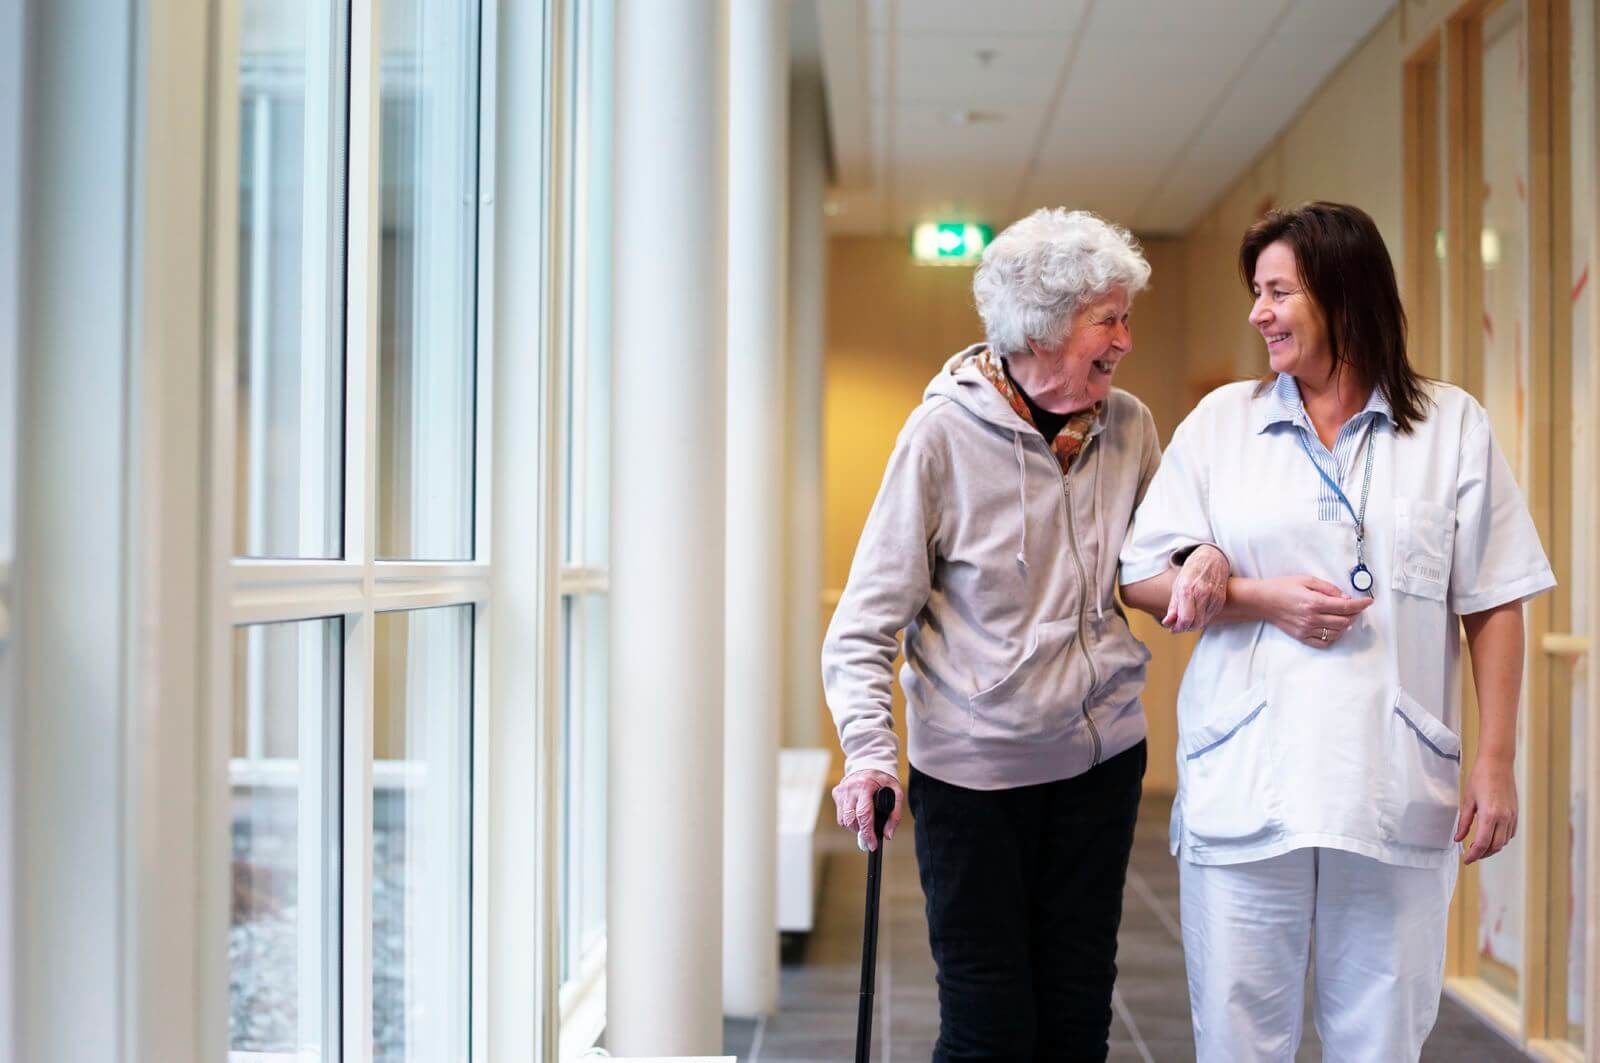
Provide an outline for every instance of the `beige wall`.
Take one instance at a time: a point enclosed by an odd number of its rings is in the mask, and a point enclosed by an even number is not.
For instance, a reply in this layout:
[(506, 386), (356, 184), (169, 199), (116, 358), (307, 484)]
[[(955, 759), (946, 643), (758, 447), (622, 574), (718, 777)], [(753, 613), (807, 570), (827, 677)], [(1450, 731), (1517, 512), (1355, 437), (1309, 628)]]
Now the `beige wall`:
[[(912, 266), (906, 240), (871, 237), (835, 237), (829, 241), (828, 256), (824, 470), (824, 577), (831, 596), (844, 586), (855, 546), (900, 427), (921, 398), (924, 387), (952, 353), (983, 337), (971, 294), (971, 269)], [(1155, 240), (1145, 246), (1154, 270), (1152, 286), (1134, 305), (1134, 352), (1119, 371), (1117, 384), (1142, 397), (1152, 409), (1165, 440), (1184, 411), (1184, 373), (1173, 369), (1185, 362), (1183, 250), (1179, 242)], [(1173, 757), (1176, 730), (1171, 710), (1191, 639), (1173, 639), (1147, 618), (1136, 616), (1135, 629), (1154, 651), (1147, 696), (1152, 728), (1149, 788), (1170, 791), (1175, 784)], [(896, 684), (896, 721), (903, 732), (904, 705)], [(836, 771), (840, 755), (833, 739)]]
[(1403, 256), (1401, 240), (1402, 174), (1402, 64), (1401, 19), (1397, 8), (1340, 67), (1246, 172), (1204, 213), (1184, 239), (1189, 405), (1221, 381), (1265, 372), (1265, 347), (1246, 319), (1250, 304), (1235, 265), (1239, 238), (1267, 205), (1290, 206), (1319, 198), (1350, 202), (1374, 216), (1398, 270)]

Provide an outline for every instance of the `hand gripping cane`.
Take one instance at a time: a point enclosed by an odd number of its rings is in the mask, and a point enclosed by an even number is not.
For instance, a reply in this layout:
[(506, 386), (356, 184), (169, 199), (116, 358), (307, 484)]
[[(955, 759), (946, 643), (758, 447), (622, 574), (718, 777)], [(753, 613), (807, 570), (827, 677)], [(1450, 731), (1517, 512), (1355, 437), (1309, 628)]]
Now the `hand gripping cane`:
[(885, 841), (883, 833), (885, 825), (895, 806), (895, 794), (891, 789), (881, 788), (874, 794), (874, 831), (878, 844), (868, 855), (862, 967), (855, 1057), (856, 1063), (868, 1063), (870, 1052), (881, 872)]

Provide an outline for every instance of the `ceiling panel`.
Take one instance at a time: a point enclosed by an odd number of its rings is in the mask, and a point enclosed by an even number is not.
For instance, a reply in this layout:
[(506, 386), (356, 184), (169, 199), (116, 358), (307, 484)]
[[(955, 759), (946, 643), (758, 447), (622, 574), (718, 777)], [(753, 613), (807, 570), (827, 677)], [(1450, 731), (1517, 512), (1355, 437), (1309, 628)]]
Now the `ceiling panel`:
[(1168, 162), (1207, 114), (1247, 53), (1245, 46), (1235, 41), (1220, 42), (1217, 48), (1199, 47), (1189, 38), (1160, 35), (1101, 49), (1086, 49), (1077, 58), (1041, 153), (1041, 162), (1062, 163), (1086, 151), (1126, 150), (1130, 167)]
[[(1232, 36), (1252, 41), (1259, 40), (1295, 0), (1112, 0), (1097, 4), (1088, 24), (1087, 33), (1091, 38), (1105, 35), (1198, 34), (1220, 37)], [(1315, 0), (1335, 7), (1329, 0)]]
[(973, 108), (1019, 101), (1041, 101), (1049, 99), (1067, 52), (1066, 36), (957, 36), (902, 34), (896, 40), (894, 79), (896, 100), (912, 102), (939, 102)]
[(1078, 23), (1089, 0), (984, 0), (980, 3), (973, 0), (899, 0), (894, 6), (894, 28), (898, 31), (923, 31), (991, 33), (1003, 28), (1004, 32), (1018, 34), (1071, 30)]
[(1209, 159), (1185, 159), (1182, 165), (1183, 179), (1166, 184), (1157, 196), (1144, 205), (1133, 218), (1133, 226), (1137, 231), (1154, 235), (1176, 235), (1187, 231), (1197, 216), (1214, 202), (1230, 181), (1238, 175), (1251, 159), (1220, 155)]
[(1125, 227), (1131, 227), (1135, 212), (1149, 191), (1149, 183), (1132, 182), (1078, 181), (1047, 178), (1028, 182), (1013, 209), (1022, 215), (1042, 207), (1060, 207), (1089, 210)]
[(927, 170), (956, 174), (981, 171), (993, 174), (998, 170), (1015, 179), (1020, 172), (1016, 162), (1030, 151), (1043, 120), (1045, 105), (1040, 103), (1011, 105), (988, 112), (984, 120), (962, 125), (953, 121), (950, 108), (927, 104), (898, 104), (893, 111), (894, 160), (897, 172)]
[(1011, 212), (1046, 204), (1086, 207), (1150, 235), (1184, 232), (1301, 109), (1308, 97), (1394, 7), (1392, 0), (937, 0), (807, 0), (827, 14), (822, 41), (838, 174), (859, 183), (828, 222), (833, 231), (861, 231), (874, 223), (896, 233), (918, 220), (949, 216), (1005, 225)]
[(1323, 34), (1357, 40), (1364, 39), (1383, 18), (1393, 6), (1393, 0), (1340, 0), (1336, 3), (1330, 3), (1325, 0), (1299, 0), (1279, 28), (1279, 32), (1287, 34)]

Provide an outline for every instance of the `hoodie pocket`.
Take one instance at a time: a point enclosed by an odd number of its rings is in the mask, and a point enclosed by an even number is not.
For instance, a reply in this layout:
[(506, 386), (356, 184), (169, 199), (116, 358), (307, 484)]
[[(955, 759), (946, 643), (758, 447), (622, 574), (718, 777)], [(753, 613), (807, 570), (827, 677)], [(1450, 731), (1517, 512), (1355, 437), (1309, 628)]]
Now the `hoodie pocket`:
[(1390, 797), (1384, 809), (1389, 839), (1403, 845), (1442, 849), (1451, 845), (1459, 808), (1460, 738), (1403, 689), (1398, 693), (1390, 722)]
[(1182, 729), (1181, 740), (1180, 780), (1184, 827), (1197, 845), (1248, 843), (1266, 838), (1282, 829), (1271, 755), (1266, 684), (1260, 682), (1199, 725)]
[(1086, 668), (1072, 658), (1078, 628), (1075, 617), (1037, 623), (1032, 632), (1021, 660), (1003, 679), (971, 696), (972, 737), (994, 739), (1030, 739), (1059, 736), (1082, 721), (1081, 707), (1086, 685)]

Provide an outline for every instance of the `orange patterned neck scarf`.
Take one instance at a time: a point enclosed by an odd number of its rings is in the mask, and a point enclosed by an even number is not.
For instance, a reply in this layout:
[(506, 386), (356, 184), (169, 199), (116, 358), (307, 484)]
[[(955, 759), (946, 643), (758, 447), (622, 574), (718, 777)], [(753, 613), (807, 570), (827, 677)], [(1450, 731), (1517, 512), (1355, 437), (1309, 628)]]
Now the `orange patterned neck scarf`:
[[(1093, 426), (1100, 415), (1103, 403), (1097, 403), (1091, 407), (1071, 415), (1050, 444), (1065, 476), (1071, 464), (1086, 446)], [(1038, 427), (1024, 397), (1012, 383), (1001, 359), (988, 347), (972, 356), (974, 366), (1006, 399), (1014, 411), (1030, 426)]]

